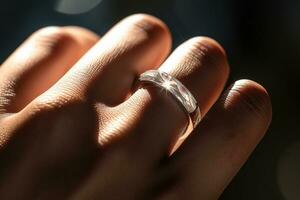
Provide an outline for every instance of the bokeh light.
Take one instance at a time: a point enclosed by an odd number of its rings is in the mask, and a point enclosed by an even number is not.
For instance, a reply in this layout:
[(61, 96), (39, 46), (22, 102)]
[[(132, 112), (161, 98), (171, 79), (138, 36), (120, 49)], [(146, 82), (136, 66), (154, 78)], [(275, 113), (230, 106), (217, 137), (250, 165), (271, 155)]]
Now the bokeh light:
[(63, 0), (58, 0), (57, 4), (56, 5), (55, 10), (61, 13), (68, 14), (80, 14), (85, 13), (91, 10), (96, 7), (96, 6), (102, 2), (102, 0)]

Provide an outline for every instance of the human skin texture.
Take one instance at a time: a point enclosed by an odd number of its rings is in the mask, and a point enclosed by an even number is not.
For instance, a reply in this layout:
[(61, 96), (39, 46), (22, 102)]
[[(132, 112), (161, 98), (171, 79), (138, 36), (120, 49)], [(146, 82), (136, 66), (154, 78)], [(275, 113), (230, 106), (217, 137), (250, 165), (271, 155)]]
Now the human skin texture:
[[(265, 133), (271, 121), (272, 111), (268, 94), (262, 86), (250, 80), (238, 80), (229, 87), (224, 89), (229, 73), (229, 67), (225, 51), (215, 40), (205, 37), (195, 37), (188, 40), (171, 52), (171, 35), (166, 25), (157, 18), (144, 14), (136, 14), (126, 18), (117, 24), (100, 39), (95, 33), (80, 27), (48, 27), (38, 31), (28, 38), (0, 67), (0, 200), (26, 199), (62, 199), (79, 200), (100, 199), (121, 200), (144, 199), (167, 200), (214, 200), (218, 198), (247, 159)], [(191, 91), (199, 105), (203, 118), (198, 127), (186, 138), (180, 137), (187, 124), (187, 117), (181, 106), (162, 90), (151, 85), (134, 89), (137, 77), (145, 71), (158, 68), (177, 78)]]

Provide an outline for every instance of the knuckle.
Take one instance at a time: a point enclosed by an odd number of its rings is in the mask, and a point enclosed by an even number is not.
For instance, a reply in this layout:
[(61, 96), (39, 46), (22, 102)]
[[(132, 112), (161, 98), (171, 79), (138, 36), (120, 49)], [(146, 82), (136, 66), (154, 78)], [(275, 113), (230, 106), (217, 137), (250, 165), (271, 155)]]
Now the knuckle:
[[(28, 120), (26, 121), (29, 123), (30, 127), (36, 129), (37, 132), (43, 131), (47, 136), (54, 136), (58, 133), (65, 133), (66, 138), (72, 136), (77, 138), (77, 139), (81, 138), (83, 143), (88, 144), (84, 142), (88, 140), (86, 133), (95, 133), (98, 128), (99, 117), (97, 111), (92, 104), (86, 102), (82, 100), (80, 101), (58, 98), (53, 99), (49, 97), (47, 100), (46, 98), (37, 100), (31, 103), (21, 114), (25, 115)], [(45, 131), (45, 126), (47, 128)]]
[(37, 113), (41, 113), (46, 112), (58, 110), (64, 108), (70, 101), (67, 100), (62, 98), (57, 98), (45, 97), (43, 98), (38, 98), (33, 101), (30, 105), (31, 112), (35, 114)]
[(87, 107), (88, 103), (82, 99), (71, 96), (54, 96), (42, 95), (34, 100), (30, 105), (30, 109), (32, 114), (41, 113), (57, 112), (62, 111), (69, 110), (70, 107), (74, 108), (78, 108), (74, 110), (76, 110), (81, 109), (85, 107)]
[(219, 43), (212, 39), (207, 37), (202, 37), (198, 36), (191, 39), (186, 43), (190, 46), (188, 48), (191, 52), (191, 56), (196, 59), (198, 59), (200, 63), (205, 66), (209, 66), (213, 69), (215, 69), (220, 72), (225, 73), (227, 76), (229, 73), (229, 67), (225, 50), (224, 49)]

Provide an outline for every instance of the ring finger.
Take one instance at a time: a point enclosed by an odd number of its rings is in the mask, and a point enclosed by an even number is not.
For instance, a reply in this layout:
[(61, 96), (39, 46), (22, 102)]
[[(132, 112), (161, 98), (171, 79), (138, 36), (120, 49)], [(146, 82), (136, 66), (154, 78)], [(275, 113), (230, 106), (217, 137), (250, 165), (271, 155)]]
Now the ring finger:
[[(111, 146), (109, 156), (104, 157), (96, 171), (91, 178), (78, 194), (79, 199), (91, 199), (95, 198), (112, 199), (133, 199), (140, 196), (140, 191), (144, 191), (145, 187), (144, 181), (151, 179), (153, 168), (162, 157), (166, 156), (171, 145), (177, 138), (186, 125), (186, 119), (184, 113), (175, 101), (162, 93), (154, 87), (148, 87), (137, 90), (127, 101), (120, 105), (109, 110), (113, 120), (107, 122), (106, 132), (102, 139), (104, 141), (108, 138), (117, 138), (116, 145)], [(224, 51), (219, 44), (210, 39), (202, 37), (197, 37), (186, 42), (175, 50), (175, 51), (160, 68), (160, 70), (167, 72), (181, 81), (191, 92), (195, 97), (198, 102), (203, 116), (217, 99), (222, 91), (228, 76), (229, 69)], [(109, 178), (106, 178), (106, 171), (110, 171)], [(101, 163), (107, 163), (102, 166)]]
[[(224, 50), (218, 43), (211, 39), (203, 37), (197, 37), (189, 40), (176, 49), (173, 53), (158, 70), (166, 72), (181, 81), (190, 91), (193, 95), (198, 103), (202, 116), (202, 118), (218, 98), (226, 82), (229, 72), (229, 68)], [(128, 121), (132, 120), (136, 125), (134, 131), (143, 138), (138, 141), (145, 141), (149, 145), (142, 145), (144, 149), (146, 147), (162, 150), (167, 141), (175, 141), (186, 126), (186, 120), (184, 112), (173, 99), (157, 90), (157, 88), (149, 87), (143, 87), (136, 92), (130, 99), (118, 108), (114, 109), (118, 112), (122, 113), (118, 110), (127, 109), (126, 115), (133, 116), (133, 119), (127, 118)], [(154, 144), (161, 145), (160, 147)]]
[(48, 92), (31, 105), (45, 105), (48, 101), (52, 105), (58, 106), (62, 102), (70, 102), (78, 100), (87, 99), (102, 105), (111, 106), (115, 106), (124, 101), (129, 93), (136, 74), (161, 64), (169, 52), (171, 44), (171, 38), (167, 27), (159, 20), (150, 16), (142, 14), (137, 14), (126, 18), (119, 23), (104, 35), (102, 39), (69, 70)]

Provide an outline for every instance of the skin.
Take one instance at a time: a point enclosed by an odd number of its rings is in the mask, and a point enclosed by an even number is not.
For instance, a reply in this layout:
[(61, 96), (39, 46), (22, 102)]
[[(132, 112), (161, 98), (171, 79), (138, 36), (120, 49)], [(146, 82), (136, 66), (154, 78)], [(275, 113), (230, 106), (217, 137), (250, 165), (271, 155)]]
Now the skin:
[[(171, 36), (165, 24), (155, 17), (143, 14), (138, 14), (126, 18), (112, 28), (100, 39), (94, 32), (78, 27), (49, 27), (38, 31), (28, 38), (0, 67), (0, 194), (2, 200), (23, 199), (120, 199), (124, 200), (141, 199), (173, 200), (192, 199), (212, 200), (217, 199), (247, 159), (266, 131), (271, 121), (272, 111), (268, 94), (262, 86), (250, 80), (241, 80), (234, 82), (229, 88), (224, 89), (229, 73), (229, 67), (224, 49), (214, 40), (204, 37), (196, 37), (188, 40), (171, 53)], [(179, 79), (192, 93), (199, 104), (203, 117), (199, 126), (186, 138), (179, 137), (187, 124), (186, 116), (182, 109), (174, 100), (157, 88), (151, 86), (134, 90), (135, 80), (143, 71), (159, 68)]]

